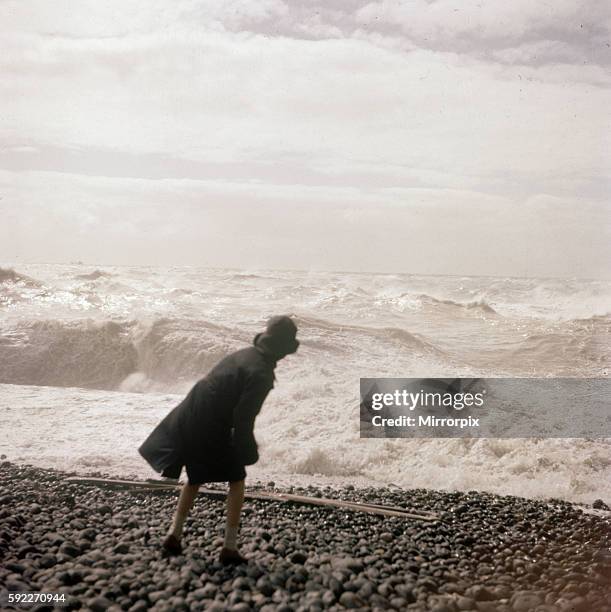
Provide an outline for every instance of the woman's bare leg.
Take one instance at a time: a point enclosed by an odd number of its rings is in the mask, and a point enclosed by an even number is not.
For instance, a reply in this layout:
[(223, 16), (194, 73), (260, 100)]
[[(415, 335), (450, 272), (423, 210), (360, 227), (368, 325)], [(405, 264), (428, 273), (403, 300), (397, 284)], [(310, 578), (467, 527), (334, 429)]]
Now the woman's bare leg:
[(190, 510), (197, 495), (200, 485), (185, 483), (182, 488), (177, 505), (170, 531), (170, 534), (175, 536), (178, 541), (181, 538), (184, 524), (188, 516)]
[(226, 511), (227, 512), (226, 523), (224, 547), (230, 550), (237, 550), (237, 536), (239, 527), (241, 511), (244, 499), (245, 481), (244, 480), (229, 482), (229, 490), (227, 498)]

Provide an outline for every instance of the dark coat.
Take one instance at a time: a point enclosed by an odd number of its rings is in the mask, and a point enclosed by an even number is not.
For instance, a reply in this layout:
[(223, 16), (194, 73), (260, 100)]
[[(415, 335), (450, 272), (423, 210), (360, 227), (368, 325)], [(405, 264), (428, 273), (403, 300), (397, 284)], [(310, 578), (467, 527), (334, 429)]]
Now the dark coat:
[(196, 383), (182, 402), (171, 411), (152, 432), (139, 449), (140, 453), (156, 471), (166, 476), (177, 478), (185, 465), (190, 484), (210, 482), (242, 480), (245, 476), (244, 466), (256, 463), (259, 457), (253, 431), (255, 419), (269, 391), (273, 388), (275, 359), (253, 346), (233, 353), (218, 363), (207, 376)]

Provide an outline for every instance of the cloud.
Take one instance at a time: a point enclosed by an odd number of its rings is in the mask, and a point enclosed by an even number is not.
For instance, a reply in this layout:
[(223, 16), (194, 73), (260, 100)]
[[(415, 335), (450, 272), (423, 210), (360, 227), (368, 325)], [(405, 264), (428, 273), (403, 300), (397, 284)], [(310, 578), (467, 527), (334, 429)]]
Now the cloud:
[(162, 0), (132, 0), (128, 3), (117, 0), (108, 0), (103, 4), (94, 0), (57, 0), (51, 4), (44, 0), (5, 0), (0, 7), (0, 31), (16, 32), (14, 31), (36, 32), (50, 36), (83, 39), (122, 37), (147, 34), (164, 30), (177, 34), (187, 32), (200, 32), (209, 28), (234, 29), (243, 24), (256, 24), (265, 21), (276, 19), (287, 13), (288, 9), (283, 0), (261, 0), (257, 2), (246, 0), (208, 0), (204, 3), (197, 0), (179, 0), (169, 3)]
[[(417, 50), (408, 54), (372, 46), (369, 42), (356, 40), (307, 41), (218, 32), (186, 38), (149, 36), (107, 41), (40, 40), (37, 47), (29, 42), (21, 60), (4, 57), (16, 67), (13, 76), (0, 85), (7, 101), (0, 125), (6, 139), (141, 152), (163, 152), (194, 159), (225, 160), (281, 156), (285, 152), (307, 156), (320, 166), (338, 160), (359, 160), (433, 170), (441, 169), (488, 175), (500, 172), (564, 172), (595, 163), (598, 122), (609, 102), (608, 91), (592, 92), (587, 86), (567, 88), (565, 78), (556, 83), (539, 82), (534, 71), (498, 69), (484, 62), (452, 55)], [(31, 61), (26, 54), (45, 58), (44, 62)]]
[(541, 41), (528, 42), (515, 47), (503, 48), (493, 52), (493, 57), (504, 63), (513, 64), (531, 64), (552, 62), (569, 64), (579, 57), (579, 49), (575, 46), (563, 41), (547, 40), (539, 40)]
[[(516, 48), (528, 43), (542, 42), (548, 46), (549, 61), (568, 61), (578, 64), (600, 61), (609, 64), (609, 46), (611, 23), (611, 5), (603, 0), (559, 0), (552, 2), (531, 2), (527, 0), (515, 0), (508, 2), (501, 0), (437, 0), (433, 1), (421, 0), (384, 0), (365, 5), (355, 13), (357, 21), (367, 28), (379, 29), (385, 27), (401, 32), (422, 47), (473, 53), (482, 57), (491, 51)], [(567, 59), (562, 42), (570, 45), (572, 53)], [(557, 56), (550, 52), (555, 48), (560, 52)], [(532, 57), (524, 56), (527, 62)]]
[(53, 260), (116, 264), (197, 264), (257, 268), (341, 269), (430, 273), (551, 276), (606, 276), (611, 241), (604, 222), (609, 212), (605, 202), (587, 201), (541, 194), (528, 198), (495, 197), (474, 191), (443, 189), (379, 189), (367, 191), (338, 187), (275, 186), (234, 181), (154, 180), (80, 176), (49, 172), (0, 172), (0, 200), (2, 260), (46, 261), (53, 252)]
[(397, 26), (406, 33), (440, 42), (444, 40), (464, 38), (468, 36), (482, 40), (513, 39), (526, 36), (531, 32), (537, 32), (550, 27), (572, 23), (574, 28), (574, 18), (581, 13), (580, 3), (576, 0), (560, 0), (552, 4), (543, 2), (535, 3), (524, 0), (515, 0), (511, 2), (503, 2), (499, 0), (484, 2), (477, 0), (438, 0), (431, 2), (424, 0), (384, 0), (367, 4), (358, 11), (356, 16), (360, 22), (368, 25), (375, 20)]

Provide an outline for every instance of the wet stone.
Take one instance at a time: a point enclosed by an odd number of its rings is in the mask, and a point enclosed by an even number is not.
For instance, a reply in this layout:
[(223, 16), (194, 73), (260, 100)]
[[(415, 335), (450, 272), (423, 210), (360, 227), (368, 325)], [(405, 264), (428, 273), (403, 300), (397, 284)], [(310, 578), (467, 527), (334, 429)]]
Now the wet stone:
[(87, 602), (88, 607), (94, 612), (106, 612), (113, 605), (111, 601), (105, 597), (97, 597), (92, 599)]

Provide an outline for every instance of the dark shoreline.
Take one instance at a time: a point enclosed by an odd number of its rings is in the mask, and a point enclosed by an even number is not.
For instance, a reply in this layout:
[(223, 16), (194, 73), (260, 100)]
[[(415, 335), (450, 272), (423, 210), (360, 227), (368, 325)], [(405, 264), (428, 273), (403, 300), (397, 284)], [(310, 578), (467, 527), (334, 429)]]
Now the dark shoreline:
[(223, 500), (199, 497), (184, 534), (185, 556), (162, 560), (158, 544), (169, 523), (178, 492), (104, 489), (89, 485), (62, 482), (70, 474), (4, 462), (0, 466), (0, 589), (3, 593), (1, 607), (8, 610), (5, 591), (44, 591), (69, 595), (72, 609), (113, 610), (275, 610), (362, 609), (455, 612), (462, 610), (500, 612), (611, 611), (611, 535), (611, 519), (586, 514), (574, 504), (558, 500), (540, 501), (478, 492), (456, 493), (419, 489), (294, 489), (295, 493), (401, 506), (441, 514), (442, 522), (428, 523), (342, 510), (255, 500), (246, 501), (240, 536), (240, 550), (250, 559), (247, 566), (226, 569), (216, 561), (223, 528)]

